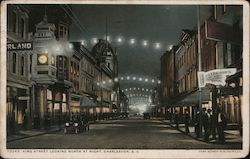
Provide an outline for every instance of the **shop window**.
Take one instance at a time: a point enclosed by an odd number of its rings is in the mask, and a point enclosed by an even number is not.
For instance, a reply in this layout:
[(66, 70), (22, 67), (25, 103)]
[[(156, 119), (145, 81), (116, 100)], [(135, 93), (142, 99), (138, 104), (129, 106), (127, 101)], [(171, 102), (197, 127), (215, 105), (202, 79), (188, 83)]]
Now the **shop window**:
[(12, 58), (13, 62), (12, 60), (12, 73), (16, 73), (16, 61), (17, 63), (16, 58), (16, 53), (13, 53)]

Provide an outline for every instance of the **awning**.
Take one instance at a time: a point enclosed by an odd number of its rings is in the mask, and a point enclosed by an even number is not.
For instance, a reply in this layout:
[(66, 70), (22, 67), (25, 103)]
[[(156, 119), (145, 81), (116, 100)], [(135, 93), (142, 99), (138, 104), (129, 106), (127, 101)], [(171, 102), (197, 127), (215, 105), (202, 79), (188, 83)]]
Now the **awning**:
[(83, 97), (82, 95), (81, 103), (81, 107), (92, 107), (97, 105), (95, 102), (84, 95)]
[[(171, 107), (178, 106), (194, 106), (199, 104), (199, 90), (197, 89), (191, 92), (187, 93), (186, 93), (182, 95), (180, 95), (168, 103), (166, 103), (166, 105)], [(201, 101), (206, 101), (210, 100), (210, 90), (207, 88), (202, 88), (201, 91)]]

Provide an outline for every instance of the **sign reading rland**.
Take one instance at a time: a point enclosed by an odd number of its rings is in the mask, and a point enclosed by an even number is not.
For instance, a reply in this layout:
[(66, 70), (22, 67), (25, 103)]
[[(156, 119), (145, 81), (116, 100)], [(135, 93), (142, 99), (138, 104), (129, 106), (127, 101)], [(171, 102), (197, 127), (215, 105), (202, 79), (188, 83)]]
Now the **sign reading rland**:
[(199, 87), (202, 88), (200, 87), (205, 87), (205, 85), (209, 83), (209, 84), (220, 85), (224, 86), (226, 83), (225, 81), (228, 76), (235, 74), (237, 70), (235, 69), (237, 68), (230, 68), (228, 69), (217, 69), (206, 72), (198, 72), (198, 79)]
[(24, 50), (32, 50), (33, 48), (32, 42), (20, 42), (18, 43), (7, 43), (7, 51)]

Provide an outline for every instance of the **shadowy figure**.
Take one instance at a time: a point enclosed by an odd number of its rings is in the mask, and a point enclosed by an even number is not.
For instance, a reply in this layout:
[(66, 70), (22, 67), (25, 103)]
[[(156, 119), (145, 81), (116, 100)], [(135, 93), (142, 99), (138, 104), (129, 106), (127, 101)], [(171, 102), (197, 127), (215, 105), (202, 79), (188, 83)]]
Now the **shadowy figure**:
[(225, 115), (222, 111), (220, 107), (218, 110), (217, 120), (218, 118), (217, 123), (217, 129), (219, 137), (219, 143), (225, 143), (225, 137), (224, 132), (226, 125), (226, 119)]
[(189, 113), (187, 109), (185, 109), (184, 120), (185, 128), (185, 132), (187, 135), (190, 131), (189, 130), (189, 126), (190, 118)]
[(174, 120), (175, 122), (176, 128), (179, 129), (179, 114), (177, 110), (175, 110)]

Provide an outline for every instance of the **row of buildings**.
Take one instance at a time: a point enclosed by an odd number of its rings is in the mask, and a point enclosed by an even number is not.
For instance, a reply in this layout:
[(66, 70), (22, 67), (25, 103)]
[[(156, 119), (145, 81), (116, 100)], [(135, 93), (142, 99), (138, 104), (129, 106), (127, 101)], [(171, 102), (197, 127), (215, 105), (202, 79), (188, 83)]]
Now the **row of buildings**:
[(199, 93), (197, 73), (199, 70), (199, 62), (201, 65), (200, 71), (208, 71), (216, 69), (231, 68), (237, 68), (237, 73), (226, 78), (226, 86), (217, 86), (210, 84), (201, 89), (201, 100), (202, 108), (212, 109), (214, 115), (217, 111), (218, 107), (221, 107), (223, 111), (227, 116), (228, 122), (240, 126), (242, 123), (241, 111), (242, 91), (243, 84), (242, 71), (243, 30), (243, 10), (242, 6), (224, 5), (215, 5), (211, 6), (200, 6), (200, 51), (201, 61), (199, 61), (198, 46), (198, 33), (197, 28), (192, 30), (183, 29), (180, 35), (179, 43), (162, 55), (161, 60), (161, 70), (160, 74), (161, 86), (159, 91), (160, 101), (161, 104), (157, 105), (155, 109), (159, 115), (166, 116), (170, 119), (176, 111), (180, 114), (180, 121), (184, 119), (182, 115), (187, 108), (191, 118), (191, 122), (194, 122), (196, 114), (199, 110)]
[(118, 76), (118, 66), (116, 50), (105, 40), (100, 39), (91, 51), (84, 47), (81, 42), (69, 42), (70, 30), (70, 26), (72, 22), (72, 14), (70, 5), (15, 5), (9, 4), (7, 7), (8, 16), (7, 17), (7, 96), (7, 107), (6, 112), (8, 133), (14, 132), (19, 129), (24, 128), (42, 127), (49, 122), (51, 124), (61, 123), (67, 116), (73, 113), (83, 113), (88, 114), (95, 118), (102, 118), (102, 114), (114, 112), (117, 113), (128, 111), (128, 99), (124, 93), (120, 90), (119, 82), (113, 79)]

